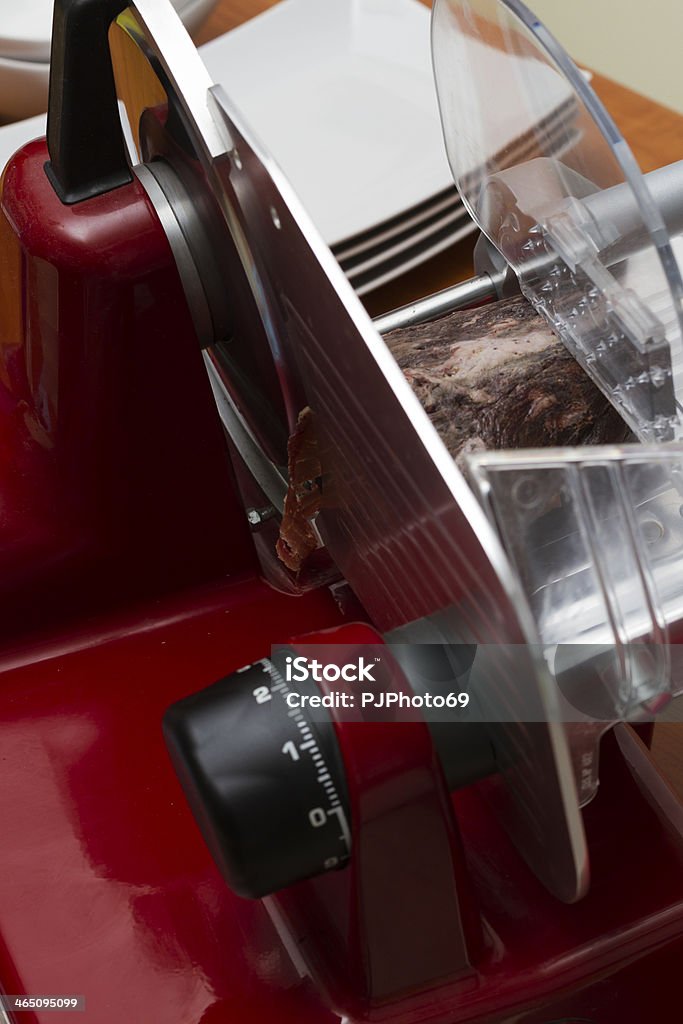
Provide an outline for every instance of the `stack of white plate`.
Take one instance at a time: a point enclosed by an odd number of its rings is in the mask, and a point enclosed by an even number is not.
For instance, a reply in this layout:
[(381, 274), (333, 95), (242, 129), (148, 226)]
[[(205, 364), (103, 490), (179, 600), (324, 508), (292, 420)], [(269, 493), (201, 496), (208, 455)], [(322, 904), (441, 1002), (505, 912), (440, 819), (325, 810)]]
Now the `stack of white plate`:
[(240, 27), (199, 49), (213, 79), (221, 84), (284, 171), (323, 236), (360, 293), (390, 279), (474, 229), (459, 200), (445, 155), (431, 65), (429, 9), (416, 0), (285, 0)]
[[(30, 117), (46, 110), (47, 106), (51, 29), (54, 0), (4, 0), (0, 17), (0, 120), (11, 121)], [(197, 28), (218, 0), (171, 0), (190, 33)]]
[[(199, 49), (213, 79), (221, 84), (282, 168), (359, 295), (380, 286), (476, 230), (457, 193), (446, 157), (431, 64), (430, 10), (417, 0), (285, 0), (248, 22)], [(531, 157), (535, 154), (535, 139), (521, 124), (519, 111), (506, 108), (506, 98), (496, 87), (496, 62), (506, 57), (490, 47), (492, 103), (501, 122), (510, 126), (510, 146)], [(567, 90), (550, 81), (547, 94), (539, 98), (539, 120), (557, 127), (558, 153), (569, 144), (567, 105), (572, 102)]]

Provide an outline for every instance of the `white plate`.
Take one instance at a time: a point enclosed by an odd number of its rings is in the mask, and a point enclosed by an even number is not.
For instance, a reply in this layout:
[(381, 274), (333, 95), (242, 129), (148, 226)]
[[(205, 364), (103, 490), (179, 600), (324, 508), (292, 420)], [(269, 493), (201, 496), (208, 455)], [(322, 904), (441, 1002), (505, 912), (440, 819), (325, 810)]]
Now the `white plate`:
[[(19, 148), (31, 141), (45, 136), (47, 127), (47, 114), (41, 114), (31, 118), (0, 127), (0, 172), (2, 172), (10, 159)], [(124, 104), (119, 101), (119, 108), (124, 136), (132, 164), (136, 164), (139, 159)]]
[(18, 60), (48, 62), (50, 53), (50, 40), (54, 0), (10, 0), (4, 3), (0, 25), (0, 55)]
[[(333, 252), (350, 279), (367, 276), (367, 272), (378, 265), (391, 263), (396, 268), (396, 274), (403, 272), (400, 267), (401, 253), (410, 253), (413, 261), (420, 247), (431, 250), (435, 233), (443, 234), (448, 225), (454, 233), (456, 221), (459, 228), (465, 218), (470, 219), (454, 187), (446, 192), (382, 226), (377, 230), (368, 232), (334, 248)], [(563, 116), (558, 115), (555, 120), (548, 121), (546, 137), (553, 155), (559, 157), (574, 144), (577, 134), (568, 132), (568, 124)], [(534, 139), (518, 140), (517, 145), (521, 158), (530, 158), (537, 153)]]
[[(459, 217), (456, 208), (449, 209), (432, 224), (414, 223), (408, 237), (398, 241), (394, 232), (386, 244), (377, 246), (372, 250), (357, 247), (349, 260), (349, 249), (345, 247), (337, 252), (340, 263), (358, 294), (362, 295), (399, 276), (477, 230), (476, 225), (462, 207)], [(552, 152), (555, 157), (560, 157), (575, 144), (578, 135), (567, 131), (567, 122), (559, 115), (554, 126), (550, 123), (551, 138), (554, 132)], [(536, 149), (532, 146), (528, 151), (531, 157)], [(525, 143), (521, 139), (518, 144), (524, 149)]]
[[(0, 0), (4, 10), (0, 16), (0, 120), (16, 120), (29, 117), (47, 109), (50, 43), (53, 0)], [(171, 0), (189, 32), (196, 31), (218, 0)], [(10, 14), (4, 9), (7, 4)]]
[(9, 160), (20, 147), (35, 139), (45, 136), (47, 118), (44, 113), (29, 119), (0, 127), (0, 172), (2, 172)]
[(333, 245), (398, 214), (453, 184), (442, 140), (430, 55), (430, 11), (417, 0), (286, 0), (199, 50), (214, 80), (220, 82), (286, 173), (326, 241)]
[(413, 252), (425, 246), (430, 238), (437, 232), (449, 231), (453, 233), (472, 219), (461, 204), (447, 211), (414, 225), (401, 236), (387, 242), (355, 252), (352, 257), (338, 258), (342, 268), (350, 279), (364, 274), (378, 265), (399, 258), (406, 252)]
[(49, 64), (22, 60), (15, 60), (0, 56), (0, 120), (16, 120), (29, 117), (46, 110), (47, 106), (49, 71)]
[(402, 235), (408, 229), (418, 230), (424, 224), (425, 220), (437, 214), (445, 215), (455, 209), (465, 210), (456, 189), (453, 187), (432, 197), (427, 201), (406, 211), (404, 215), (386, 221), (372, 229), (347, 239), (332, 249), (333, 253), (340, 263), (379, 245), (391, 245), (398, 235)]
[[(50, 58), (50, 43), (54, 0), (5, 0), (0, 20), (0, 56), (20, 60), (48, 63)], [(218, 0), (171, 0), (189, 31), (193, 31)]]
[[(335, 246), (396, 216), (453, 184), (445, 152), (431, 64), (429, 10), (417, 0), (285, 0), (245, 24), (199, 49), (210, 73), (225, 89), (285, 172), (327, 243)], [(519, 116), (496, 87), (502, 54), (488, 48), (484, 55), (491, 67), (491, 100), (502, 123), (510, 126), (510, 142), (519, 134)], [(569, 97), (569, 91), (549, 81), (546, 93), (538, 99), (539, 118), (546, 118)]]
[(477, 227), (470, 218), (451, 233), (443, 234), (437, 230), (420, 246), (418, 251), (412, 251), (408, 254), (403, 254), (400, 260), (396, 262), (388, 261), (376, 267), (369, 273), (355, 279), (350, 277), (350, 281), (359, 296), (363, 295), (391, 281), (413, 269), (432, 257), (437, 255), (452, 245), (477, 232)]

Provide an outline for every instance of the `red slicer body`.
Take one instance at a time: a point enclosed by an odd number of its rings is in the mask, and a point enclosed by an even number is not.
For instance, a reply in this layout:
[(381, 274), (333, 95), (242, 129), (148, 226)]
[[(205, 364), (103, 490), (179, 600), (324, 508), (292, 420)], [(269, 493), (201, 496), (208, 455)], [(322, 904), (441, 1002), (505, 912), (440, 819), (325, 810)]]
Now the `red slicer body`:
[[(138, 180), (83, 204), (65, 207), (52, 189), (45, 189), (47, 153), (44, 140), (30, 144), (15, 157), (4, 174), (2, 209), (2, 483), (4, 528), (0, 540), (0, 602), (3, 634), (85, 613), (225, 575), (250, 562), (243, 515), (233, 521), (225, 510), (232, 500), (221, 433), (212, 410), (208, 382), (193, 345), (194, 331), (167, 240)], [(184, 339), (184, 354), (167, 358), (171, 338)], [(220, 520), (228, 528), (213, 533)]]
[[(589, 895), (573, 905), (562, 904), (534, 878), (489, 807), (486, 779), (451, 795), (425, 723), (359, 723), (334, 712), (334, 728), (347, 773), (353, 856), (345, 869), (295, 884), (263, 900), (246, 900), (228, 890), (194, 822), (164, 745), (161, 722), (167, 706), (268, 655), (273, 643), (376, 646), (382, 639), (355, 604), (336, 600), (327, 586), (292, 597), (263, 581), (208, 384), (193, 324), (171, 249), (155, 208), (137, 179), (76, 203), (62, 203), (44, 169), (49, 155), (42, 139), (20, 150), (4, 173), (0, 219), (0, 395), (0, 568), (0, 822), (0, 984), (5, 994), (84, 994), (86, 1021), (109, 1024), (125, 1019), (153, 1024), (330, 1024), (337, 1020), (448, 1024), (626, 1024), (665, 1019), (676, 1005), (683, 940), (683, 810), (634, 732), (622, 725), (604, 743), (599, 795), (583, 814), (593, 870)], [(20, 1021), (51, 1021), (45, 1010), (16, 1013)]]

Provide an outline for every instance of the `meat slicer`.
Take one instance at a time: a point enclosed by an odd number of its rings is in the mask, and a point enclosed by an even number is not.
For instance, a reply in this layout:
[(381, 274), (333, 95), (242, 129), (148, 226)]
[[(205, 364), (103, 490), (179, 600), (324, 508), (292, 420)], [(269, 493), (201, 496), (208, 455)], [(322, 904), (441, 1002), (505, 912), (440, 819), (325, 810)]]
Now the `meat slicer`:
[[(10, 1016), (27, 994), (80, 992), (93, 1022), (373, 1021), (400, 1024), (640, 1024), (673, 1011), (683, 942), (683, 810), (647, 751), (653, 718), (680, 688), (676, 654), (682, 601), (681, 286), (676, 237), (682, 228), (678, 164), (643, 178), (607, 113), (559, 45), (518, 0), (435, 0), (432, 49), (447, 151), (461, 196), (481, 229), (477, 278), (373, 324), (266, 149), (207, 71), (169, 3), (152, 0), (55, 0), (48, 136), (17, 152), (3, 174), (0, 226), (2, 730), (2, 851), (0, 855), (0, 978)], [(382, 331), (520, 288), (630, 425), (635, 442), (620, 447), (473, 453), (463, 476), (387, 349)], [(123, 143), (109, 43), (113, 23), (164, 93), (140, 111), (137, 163)], [(504, 54), (521, 118), (514, 134), (535, 139), (518, 162), (509, 132), (484, 101), (490, 49)], [(394, 697), (390, 714), (354, 707), (350, 665), (377, 667), (376, 693)], [(537, 96), (555, 90), (564, 115), (551, 129), (538, 119)], [(436, 694), (445, 713), (413, 711)], [(297, 661), (321, 673), (291, 674)]]

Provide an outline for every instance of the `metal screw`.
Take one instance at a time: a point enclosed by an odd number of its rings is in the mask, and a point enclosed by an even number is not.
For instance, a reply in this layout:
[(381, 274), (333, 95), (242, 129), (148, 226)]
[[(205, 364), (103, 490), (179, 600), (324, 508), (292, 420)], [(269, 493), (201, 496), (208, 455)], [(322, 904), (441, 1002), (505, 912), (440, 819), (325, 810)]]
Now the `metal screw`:
[(247, 509), (247, 517), (249, 524), (253, 527), (258, 527), (277, 514), (277, 510), (272, 506), (261, 508), (253, 508)]

